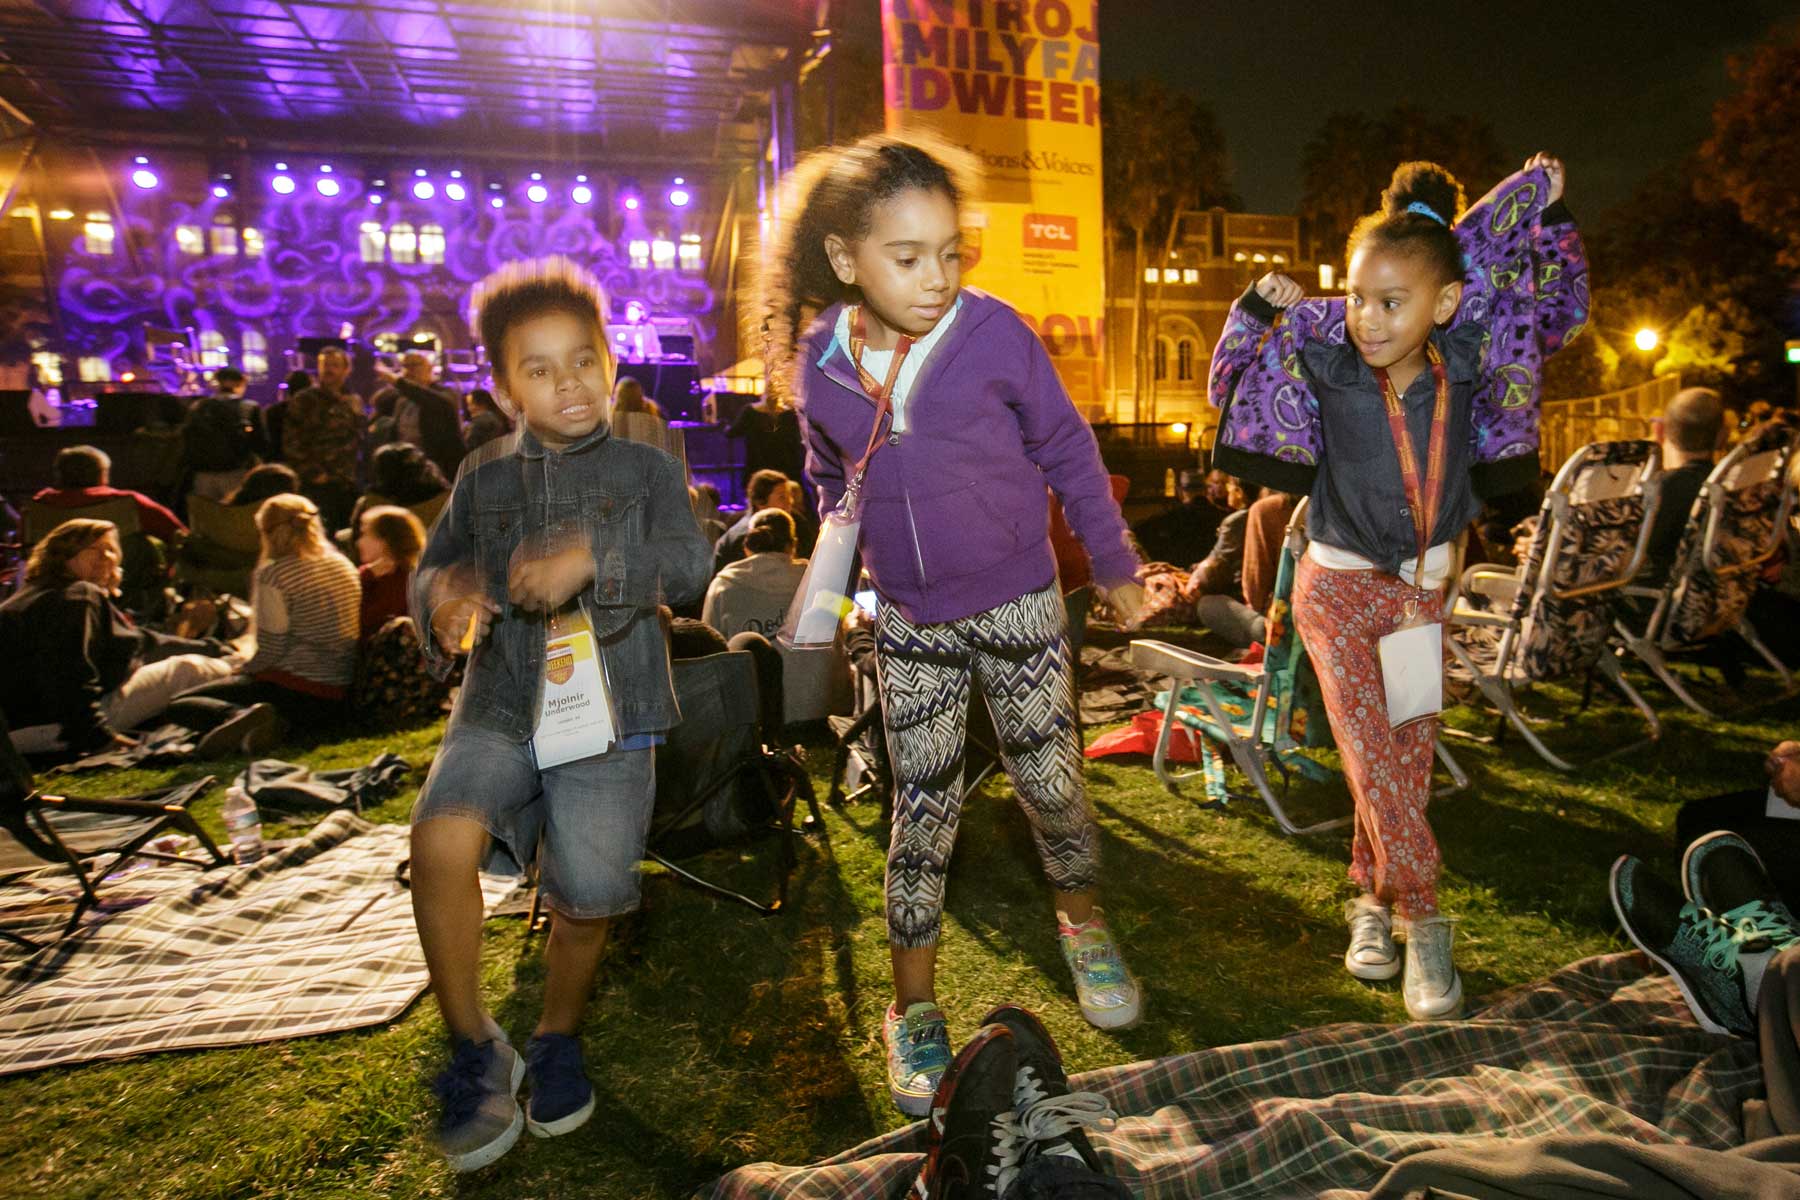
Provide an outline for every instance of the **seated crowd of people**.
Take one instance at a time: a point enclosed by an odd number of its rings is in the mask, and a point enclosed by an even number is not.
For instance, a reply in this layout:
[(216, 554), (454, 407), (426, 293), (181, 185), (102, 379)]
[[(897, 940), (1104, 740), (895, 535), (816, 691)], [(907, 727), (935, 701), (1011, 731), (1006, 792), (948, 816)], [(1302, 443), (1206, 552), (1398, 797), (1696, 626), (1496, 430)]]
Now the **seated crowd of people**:
[[(266, 750), (289, 730), (330, 731), (352, 719), (398, 726), (441, 716), (455, 681), (437, 682), (424, 670), (408, 605), (409, 584), (431, 524), (446, 505), (461, 458), (513, 431), (514, 421), (488, 391), (475, 388), (462, 401), (434, 383), (432, 356), (414, 351), (403, 356), (392, 384), (367, 404), (347, 387), (350, 363), (343, 351), (328, 347), (318, 356), (316, 377), (295, 371), (267, 409), (245, 398), (245, 377), (232, 367), (215, 373), (216, 392), (195, 403), (182, 427), (183, 491), (168, 504), (112, 483), (111, 459), (96, 446), (71, 446), (56, 455), (50, 483), (27, 501), (26, 562), (0, 609), (0, 633), (27, 649), (23, 679), (1, 699), (15, 744), (33, 756), (72, 757), (140, 745), (145, 735), (172, 726), (187, 733), (202, 757)], [(766, 434), (750, 454), (742, 515), (721, 507), (719, 488), (703, 482), (689, 486), (696, 517), (715, 546), (715, 574), (703, 602), (667, 616), (717, 635), (688, 645), (748, 650), (757, 660), (766, 738), (778, 742), (783, 726), (836, 712), (848, 695), (848, 670), (842, 650), (792, 653), (773, 644), (802, 579), (817, 527), (801, 482), (758, 461), (799, 459), (799, 446), (770, 447)], [(635, 379), (621, 378), (616, 385), (614, 435), (668, 447), (679, 438)], [(765, 423), (798, 439), (798, 428), (777, 415)]]

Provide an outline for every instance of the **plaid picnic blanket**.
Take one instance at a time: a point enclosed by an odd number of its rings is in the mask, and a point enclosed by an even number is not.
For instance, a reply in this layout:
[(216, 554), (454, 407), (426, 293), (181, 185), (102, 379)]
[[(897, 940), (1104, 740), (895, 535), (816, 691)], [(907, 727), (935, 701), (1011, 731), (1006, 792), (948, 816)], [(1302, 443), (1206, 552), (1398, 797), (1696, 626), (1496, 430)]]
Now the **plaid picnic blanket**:
[[(206, 871), (161, 864), (134, 869), (103, 884), (101, 914), (68, 939), (28, 957), (0, 960), (0, 1075), (157, 1051), (242, 1045), (363, 1027), (394, 1019), (425, 989), (427, 978), (407, 892), (396, 872), (408, 852), (407, 826), (374, 825), (342, 810), (326, 816), (308, 835), (247, 867)], [(56, 899), (65, 917), (75, 887), (68, 872), (52, 868), (9, 886), (0, 896), (0, 922)], [(518, 884), (510, 877), (483, 875), (481, 887), (489, 912)]]
[[(1673, 982), (1635, 952), (1583, 960), (1537, 982), (1503, 992), (1471, 1021), (1400, 1025), (1342, 1024), (1301, 1031), (1283, 1039), (1221, 1048), (1085, 1073), (1071, 1083), (1104, 1094), (1123, 1118), (1114, 1132), (1093, 1137), (1109, 1171), (1146, 1200), (1313, 1197), (1348, 1200), (1366, 1195), (1396, 1161), (1421, 1150), (1486, 1144), (1493, 1139), (1607, 1133), (1647, 1144), (1687, 1144), (1720, 1150), (1741, 1143), (1740, 1107), (1762, 1089), (1756, 1044), (1707, 1034), (1694, 1023)], [(923, 1126), (916, 1122), (807, 1168), (758, 1163), (731, 1171), (712, 1186), (716, 1200), (762, 1197), (830, 1197), (847, 1200), (900, 1197), (922, 1166)]]

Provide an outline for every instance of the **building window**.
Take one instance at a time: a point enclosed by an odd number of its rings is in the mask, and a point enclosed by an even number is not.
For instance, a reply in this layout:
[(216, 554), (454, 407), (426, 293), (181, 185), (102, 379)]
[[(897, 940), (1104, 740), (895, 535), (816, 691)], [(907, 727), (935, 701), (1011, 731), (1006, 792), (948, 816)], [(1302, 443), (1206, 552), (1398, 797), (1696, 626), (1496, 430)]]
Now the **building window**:
[(702, 251), (700, 235), (696, 233), (685, 233), (681, 235), (678, 250), (678, 260), (680, 268), (685, 271), (699, 271), (702, 265)]
[(418, 239), (414, 227), (409, 223), (401, 222), (393, 225), (389, 228), (387, 236), (388, 249), (393, 262), (397, 264), (411, 264), (417, 260)]
[(419, 227), (418, 248), (420, 261), (429, 264), (442, 264), (445, 260), (446, 241), (444, 228), (438, 224), (426, 224)]
[(1153, 284), (1158, 282), (1159, 276), (1158, 268), (1153, 267), (1145, 268), (1144, 275), (1144, 282)]
[(248, 377), (260, 379), (267, 376), (269, 369), (269, 363), (266, 338), (261, 332), (253, 329), (246, 329), (242, 335), (242, 351), (241, 366)]
[(1192, 338), (1183, 338), (1177, 344), (1177, 380), (1183, 382), (1192, 382), (1195, 377), (1196, 344)]
[(110, 382), (113, 378), (110, 360), (102, 356), (85, 356), (78, 359), (78, 375), (82, 382)]
[(223, 334), (216, 330), (202, 330), (199, 336), (200, 360), (202, 367), (213, 368), (226, 366), (229, 362), (227, 344)]
[(1179, 282), (1180, 278), (1180, 271), (1175, 268), (1164, 268), (1162, 271), (1162, 282), (1166, 284)]
[(1200, 272), (1195, 268), (1185, 268), (1182, 272), (1182, 283), (1190, 285), (1198, 284), (1200, 279)]
[(110, 256), (113, 252), (115, 237), (115, 227), (108, 215), (103, 213), (90, 213), (83, 229), (84, 243), (83, 248), (87, 254), (99, 256)]
[(360, 224), (359, 235), (360, 260), (365, 263), (380, 263), (384, 261), (385, 254), (386, 236), (382, 226), (376, 221), (366, 221)]
[(204, 233), (200, 226), (186, 225), (178, 225), (175, 229), (175, 236), (178, 249), (183, 255), (198, 256), (205, 253), (206, 241)]
[(1156, 340), (1153, 353), (1153, 376), (1156, 381), (1165, 381), (1168, 377), (1169, 355), (1169, 339), (1159, 337)]
[(633, 239), (628, 244), (628, 254), (629, 264), (632, 269), (646, 269), (650, 264), (651, 243), (647, 240), (641, 239)]
[(236, 256), (238, 249), (238, 229), (227, 221), (215, 222), (211, 230), (211, 245), (213, 254)]
[(659, 269), (666, 269), (671, 268), (675, 265), (676, 257), (676, 244), (664, 238), (657, 238), (652, 243), (652, 265)]
[(242, 251), (245, 257), (258, 258), (263, 256), (265, 248), (264, 238), (260, 230), (256, 227), (246, 226), (241, 231)]

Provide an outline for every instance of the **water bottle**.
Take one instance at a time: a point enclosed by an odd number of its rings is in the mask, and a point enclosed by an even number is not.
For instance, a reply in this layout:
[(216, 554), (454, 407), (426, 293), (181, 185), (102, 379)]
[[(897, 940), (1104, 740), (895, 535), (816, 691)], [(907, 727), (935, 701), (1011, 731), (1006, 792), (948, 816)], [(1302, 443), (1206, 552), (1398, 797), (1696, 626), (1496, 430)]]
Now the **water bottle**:
[(264, 853), (260, 816), (254, 802), (243, 789), (234, 785), (229, 787), (221, 813), (230, 838), (233, 860), (240, 865), (248, 865), (260, 859)]

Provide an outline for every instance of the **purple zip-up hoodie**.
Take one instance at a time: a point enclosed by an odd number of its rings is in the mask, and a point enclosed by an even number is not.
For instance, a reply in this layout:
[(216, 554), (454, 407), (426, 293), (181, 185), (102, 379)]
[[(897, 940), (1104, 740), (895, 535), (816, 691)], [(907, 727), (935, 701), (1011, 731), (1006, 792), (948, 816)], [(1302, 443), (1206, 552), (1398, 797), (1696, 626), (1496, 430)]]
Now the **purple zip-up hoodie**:
[[(1092, 429), (1074, 407), (1040, 340), (1009, 305), (976, 289), (964, 288), (960, 311), (918, 376), (907, 400), (908, 432), (886, 437), (871, 460), (863, 491), (861, 541), (863, 561), (880, 595), (915, 623), (941, 623), (980, 613), (1050, 584), (1057, 570), (1048, 535), (1048, 494), (1053, 489), (1092, 560), (1095, 582), (1106, 588), (1134, 580), (1140, 563), (1110, 486)], [(807, 473), (819, 490), (821, 515), (836, 507), (871, 434), (876, 405), (861, 388), (847, 347), (835, 337), (841, 303), (823, 311), (802, 339), (798, 412), (807, 443)]]

